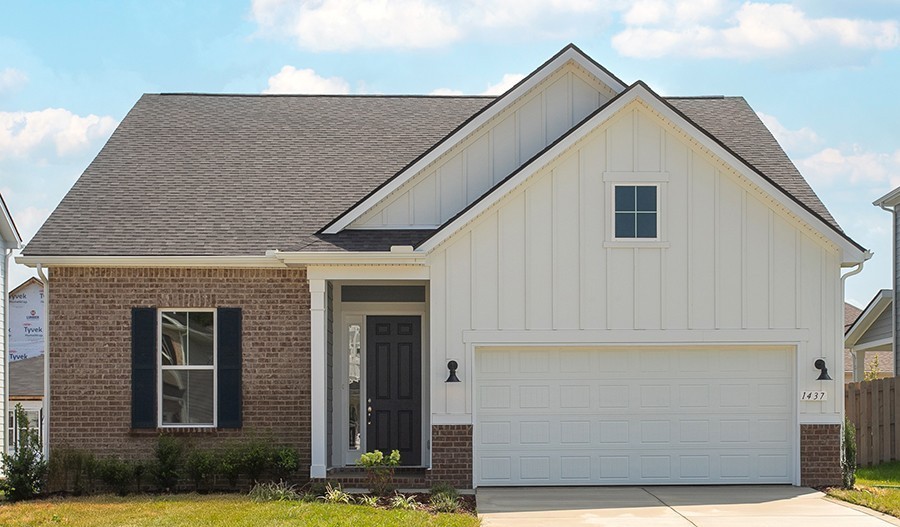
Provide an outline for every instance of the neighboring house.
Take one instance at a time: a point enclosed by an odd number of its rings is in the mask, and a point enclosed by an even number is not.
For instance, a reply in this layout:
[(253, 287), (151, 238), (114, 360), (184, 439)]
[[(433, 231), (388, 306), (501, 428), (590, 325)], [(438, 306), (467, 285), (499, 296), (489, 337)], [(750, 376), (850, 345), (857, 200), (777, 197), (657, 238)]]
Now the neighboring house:
[(842, 267), (860, 267), (868, 253), (844, 233), (746, 102), (740, 97), (660, 97), (641, 81), (628, 85), (569, 45), (500, 97), (143, 95), (25, 250), (20, 262), (49, 269), (50, 446), (73, 445), (107, 456), (149, 457), (160, 431), (186, 435), (211, 446), (260, 432), (301, 450), (304, 476), (351, 482), (361, 477), (353, 467), (362, 451), (400, 449), (404, 487), (444, 481), (457, 486), (740, 483), (839, 484), (842, 408)]
[(900, 289), (900, 206), (900, 186), (875, 201), (872, 204), (892, 213), (892, 246), (893, 254), (892, 278), (893, 292), (891, 296), (890, 313), (892, 332), (891, 347), (894, 357), (894, 375), (900, 373), (898, 369), (900, 363), (897, 359), (897, 354), (900, 349), (900, 324), (898, 324), (900, 313), (897, 308), (897, 293)]
[[(0, 303), (0, 323), (2, 330), (0, 337), (4, 357), (0, 368), (0, 401), (3, 406), (1, 415), (6, 416), (8, 408), (8, 394), (7, 390), (8, 382), (8, 299), (9, 285), (8, 281), (9, 261), (13, 250), (21, 248), (22, 244), (22, 239), (17, 229), (5, 202), (0, 194), (0, 249), (2, 249), (2, 262), (0, 262), (0, 285), (4, 301)], [(0, 441), (0, 452), (5, 452), (8, 444), (8, 435), (4, 432)], [(8, 426), (3, 426), (5, 431)]]
[(866, 376), (881, 378), (894, 376), (892, 291), (887, 289), (879, 291), (862, 312), (857, 309), (859, 313), (849, 325), (845, 325), (845, 381), (854, 382), (865, 380)]
[(43, 338), (44, 290), (42, 281), (32, 277), (9, 292), (9, 344), (8, 363), (9, 409), (7, 422), (9, 443), (8, 448), (12, 451), (17, 441), (18, 428), (14, 412), (14, 405), (22, 405), (29, 420), (29, 427), (34, 428), (40, 433), (43, 416), (44, 375)]

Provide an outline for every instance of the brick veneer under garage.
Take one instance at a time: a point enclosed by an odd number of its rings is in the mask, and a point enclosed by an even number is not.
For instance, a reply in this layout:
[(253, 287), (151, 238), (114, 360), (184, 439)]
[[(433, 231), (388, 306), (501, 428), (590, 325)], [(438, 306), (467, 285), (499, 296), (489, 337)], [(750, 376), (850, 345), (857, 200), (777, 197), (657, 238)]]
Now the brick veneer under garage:
[(802, 424), (800, 428), (800, 449), (801, 485), (814, 487), (840, 485), (842, 481), (841, 450), (842, 436), (841, 425), (835, 424), (824, 425)]

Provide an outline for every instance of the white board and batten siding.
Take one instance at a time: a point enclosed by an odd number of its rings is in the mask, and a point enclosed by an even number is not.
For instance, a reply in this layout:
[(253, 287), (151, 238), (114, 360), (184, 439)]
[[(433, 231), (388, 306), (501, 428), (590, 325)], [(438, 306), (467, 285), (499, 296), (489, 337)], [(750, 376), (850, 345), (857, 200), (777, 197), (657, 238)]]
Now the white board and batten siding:
[[(776, 346), (790, 361), (790, 379), (781, 385), (776, 420), (790, 414), (789, 448), (771, 455), (787, 455), (793, 472), (785, 479), (762, 477), (754, 481), (795, 481), (799, 470), (795, 451), (799, 443), (797, 423), (838, 423), (842, 412), (839, 381), (816, 381), (815, 358), (825, 357), (835, 379), (842, 363), (840, 344), (840, 261), (838, 248), (780, 208), (778, 204), (638, 101), (599, 126), (439, 247), (430, 255), (433, 369), (434, 380), (445, 377), (447, 360), (457, 360), (461, 383), (432, 382), (431, 402), (435, 423), (476, 423), (476, 445), (481, 444), (479, 412), (487, 412), (480, 375), (492, 380), (479, 361), (500, 349), (509, 350), (518, 361), (531, 349), (558, 355), (570, 346), (580, 346), (599, 365), (607, 352), (632, 346), (675, 354), (699, 351), (716, 358), (734, 347), (752, 356), (773, 356), (766, 346)], [(658, 183), (660, 191), (660, 241), (640, 243), (612, 240), (611, 185), (633, 181)], [(749, 397), (759, 397), (767, 383), (754, 381), (766, 367), (747, 370)], [(826, 401), (798, 403), (800, 390), (827, 390)], [(560, 403), (559, 387), (572, 379), (559, 378), (550, 399)], [(717, 373), (707, 382), (717, 405), (724, 396), (713, 388)], [(631, 388), (639, 391), (647, 381), (641, 377)], [(642, 428), (640, 418), (626, 426)], [(675, 413), (690, 411), (678, 405)]]
[(435, 228), (453, 216), (540, 151), (614, 96), (612, 90), (570, 61), (439, 158), (351, 225), (351, 229), (418, 228)]

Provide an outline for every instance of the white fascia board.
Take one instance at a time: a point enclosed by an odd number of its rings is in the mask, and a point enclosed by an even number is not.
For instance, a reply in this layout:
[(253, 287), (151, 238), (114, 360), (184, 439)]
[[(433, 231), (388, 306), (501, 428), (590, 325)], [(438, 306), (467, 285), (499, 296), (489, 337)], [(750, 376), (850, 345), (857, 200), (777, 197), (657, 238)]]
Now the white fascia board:
[(267, 255), (289, 266), (300, 265), (425, 265), (426, 255), (416, 252), (399, 251), (389, 252), (346, 252), (342, 251), (328, 252), (294, 252), (268, 251)]
[(846, 332), (844, 342), (845, 348), (852, 348), (885, 310), (891, 306), (892, 302), (892, 295), (893, 291), (885, 289), (878, 292), (853, 324)]
[(5, 203), (0, 195), (0, 219), (2, 219), (2, 225), (0, 229), (0, 235), (7, 249), (21, 249), (23, 241), (16, 227), (13, 219)]
[(590, 59), (573, 47), (569, 47), (556, 57), (545, 64), (523, 82), (501, 96), (487, 109), (460, 128), (438, 146), (401, 172), (381, 188), (350, 209), (324, 230), (323, 234), (335, 234), (340, 232), (365, 213), (403, 185), (423, 169), (453, 148), (470, 134), (499, 114), (526, 93), (544, 80), (569, 61), (576, 63), (612, 89), (617, 94), (623, 92), (627, 87), (598, 66)]
[(276, 259), (268, 256), (20, 256), (15, 258), (17, 263), (34, 268), (39, 264), (46, 267), (142, 267), (284, 267), (283, 263)]
[(490, 195), (453, 220), (424, 243), (416, 249), (427, 253), (448, 238), (464, 225), (479, 215), (514, 188), (591, 131), (634, 100), (639, 100), (663, 117), (676, 125), (701, 146), (721, 159), (747, 179), (761, 188), (788, 211), (816, 229), (821, 235), (840, 249), (842, 266), (859, 264), (867, 259), (865, 253), (837, 232), (823, 220), (787, 196), (785, 192), (758, 174), (754, 169), (704, 133), (694, 124), (675, 111), (641, 83), (636, 83), (574, 131), (557, 143), (523, 170), (492, 191)]
[(888, 193), (874, 201), (872, 204), (876, 206), (892, 208), (900, 204), (900, 186), (899, 188), (894, 189)]

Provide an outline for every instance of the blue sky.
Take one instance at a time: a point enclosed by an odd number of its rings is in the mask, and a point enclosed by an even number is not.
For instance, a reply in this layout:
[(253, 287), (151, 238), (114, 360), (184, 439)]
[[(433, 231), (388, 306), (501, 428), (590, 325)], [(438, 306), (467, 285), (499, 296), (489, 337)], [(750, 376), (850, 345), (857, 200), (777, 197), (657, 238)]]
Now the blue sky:
[[(900, 0), (812, 0), (746, 2), (726, 0), (461, 0), (447, 3), (437, 0), (346, 0), (110, 1), (8, 2), (0, 19), (0, 188), (24, 237), (30, 238), (76, 180), (136, 100), (145, 92), (340, 93), (500, 93), (571, 41), (625, 81), (643, 80), (663, 95), (742, 94), (765, 121), (847, 233), (877, 254), (863, 273), (848, 280), (846, 299), (863, 307), (879, 288), (890, 287), (890, 217), (870, 202), (900, 184), (900, 95)], [(17, 265), (10, 280), (15, 285), (33, 273)]]

